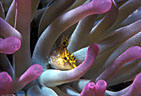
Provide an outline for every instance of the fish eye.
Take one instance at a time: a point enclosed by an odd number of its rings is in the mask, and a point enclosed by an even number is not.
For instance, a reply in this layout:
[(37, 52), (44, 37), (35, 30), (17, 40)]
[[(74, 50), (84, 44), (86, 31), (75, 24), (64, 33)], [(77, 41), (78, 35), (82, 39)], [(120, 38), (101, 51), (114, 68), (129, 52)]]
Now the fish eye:
[(63, 42), (64, 45), (66, 45), (66, 42)]
[(64, 57), (65, 60), (67, 60), (67, 57)]

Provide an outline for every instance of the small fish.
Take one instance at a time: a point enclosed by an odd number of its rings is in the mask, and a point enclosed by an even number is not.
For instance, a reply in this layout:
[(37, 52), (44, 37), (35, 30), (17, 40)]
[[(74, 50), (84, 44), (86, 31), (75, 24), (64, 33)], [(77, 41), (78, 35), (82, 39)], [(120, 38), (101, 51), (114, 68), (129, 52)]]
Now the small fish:
[(69, 41), (67, 37), (63, 36), (63, 37), (60, 44), (59, 43), (58, 49), (57, 47), (55, 51), (54, 49), (54, 51), (50, 57), (50, 61), (49, 62), (53, 68), (63, 70), (68, 70), (72, 69), (76, 67), (76, 58), (72, 55), (74, 54), (70, 54), (68, 50), (67, 49), (67, 48)]

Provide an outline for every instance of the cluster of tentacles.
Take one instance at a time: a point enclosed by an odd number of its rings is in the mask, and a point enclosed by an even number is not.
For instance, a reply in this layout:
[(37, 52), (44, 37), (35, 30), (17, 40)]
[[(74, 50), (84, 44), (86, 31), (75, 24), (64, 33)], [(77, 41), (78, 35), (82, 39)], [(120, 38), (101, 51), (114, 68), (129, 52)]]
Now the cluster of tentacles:
[[(35, 96), (140, 96), (141, 94), (141, 56), (141, 0), (11, 0), (0, 0), (0, 96), (12, 96), (16, 95)], [(111, 86), (117, 85), (124, 82), (128, 82), (129, 81), (134, 81), (129, 86), (125, 86), (125, 88), (114, 91), (110, 90)]]

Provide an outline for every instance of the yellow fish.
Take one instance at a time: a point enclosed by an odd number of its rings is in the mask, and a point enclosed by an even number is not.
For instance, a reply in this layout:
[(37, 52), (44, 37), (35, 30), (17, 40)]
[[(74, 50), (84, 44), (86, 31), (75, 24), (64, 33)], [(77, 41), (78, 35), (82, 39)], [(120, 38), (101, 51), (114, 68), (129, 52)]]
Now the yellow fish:
[(50, 63), (53, 68), (63, 70), (68, 70), (72, 69), (76, 67), (76, 58), (71, 54), (69, 52), (67, 49), (67, 48), (69, 41), (67, 37), (63, 37), (62, 39), (63, 39), (58, 47), (53, 53), (50, 57)]

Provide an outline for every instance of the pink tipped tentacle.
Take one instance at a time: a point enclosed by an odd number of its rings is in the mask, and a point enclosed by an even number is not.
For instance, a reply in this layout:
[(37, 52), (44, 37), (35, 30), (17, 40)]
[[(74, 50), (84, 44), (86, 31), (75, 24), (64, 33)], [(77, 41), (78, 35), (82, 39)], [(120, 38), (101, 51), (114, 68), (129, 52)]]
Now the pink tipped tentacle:
[(6, 38), (4, 39), (0, 39), (0, 53), (7, 54), (12, 54), (18, 50), (19, 50), (20, 46), (21, 48), (21, 43), (20, 39), (19, 39), (16, 37), (11, 36), (11, 37)]
[(0, 75), (0, 96), (3, 95), (12, 93), (12, 89), (11, 91), (12, 87), (12, 79), (10, 75), (6, 72), (1, 72)]
[(97, 79), (97, 80), (101, 80), (101, 79), (105, 80), (109, 80), (110, 79), (120, 70), (123, 65), (124, 64), (138, 59), (141, 58), (141, 47), (137, 46), (133, 46), (129, 48), (124, 52), (117, 58), (116, 59), (109, 67), (105, 69), (105, 70)]
[(90, 83), (86, 84), (81, 93), (80, 96), (95, 96), (95, 91), (96, 87), (95, 89), (96, 86), (94, 82), (88, 82)]

